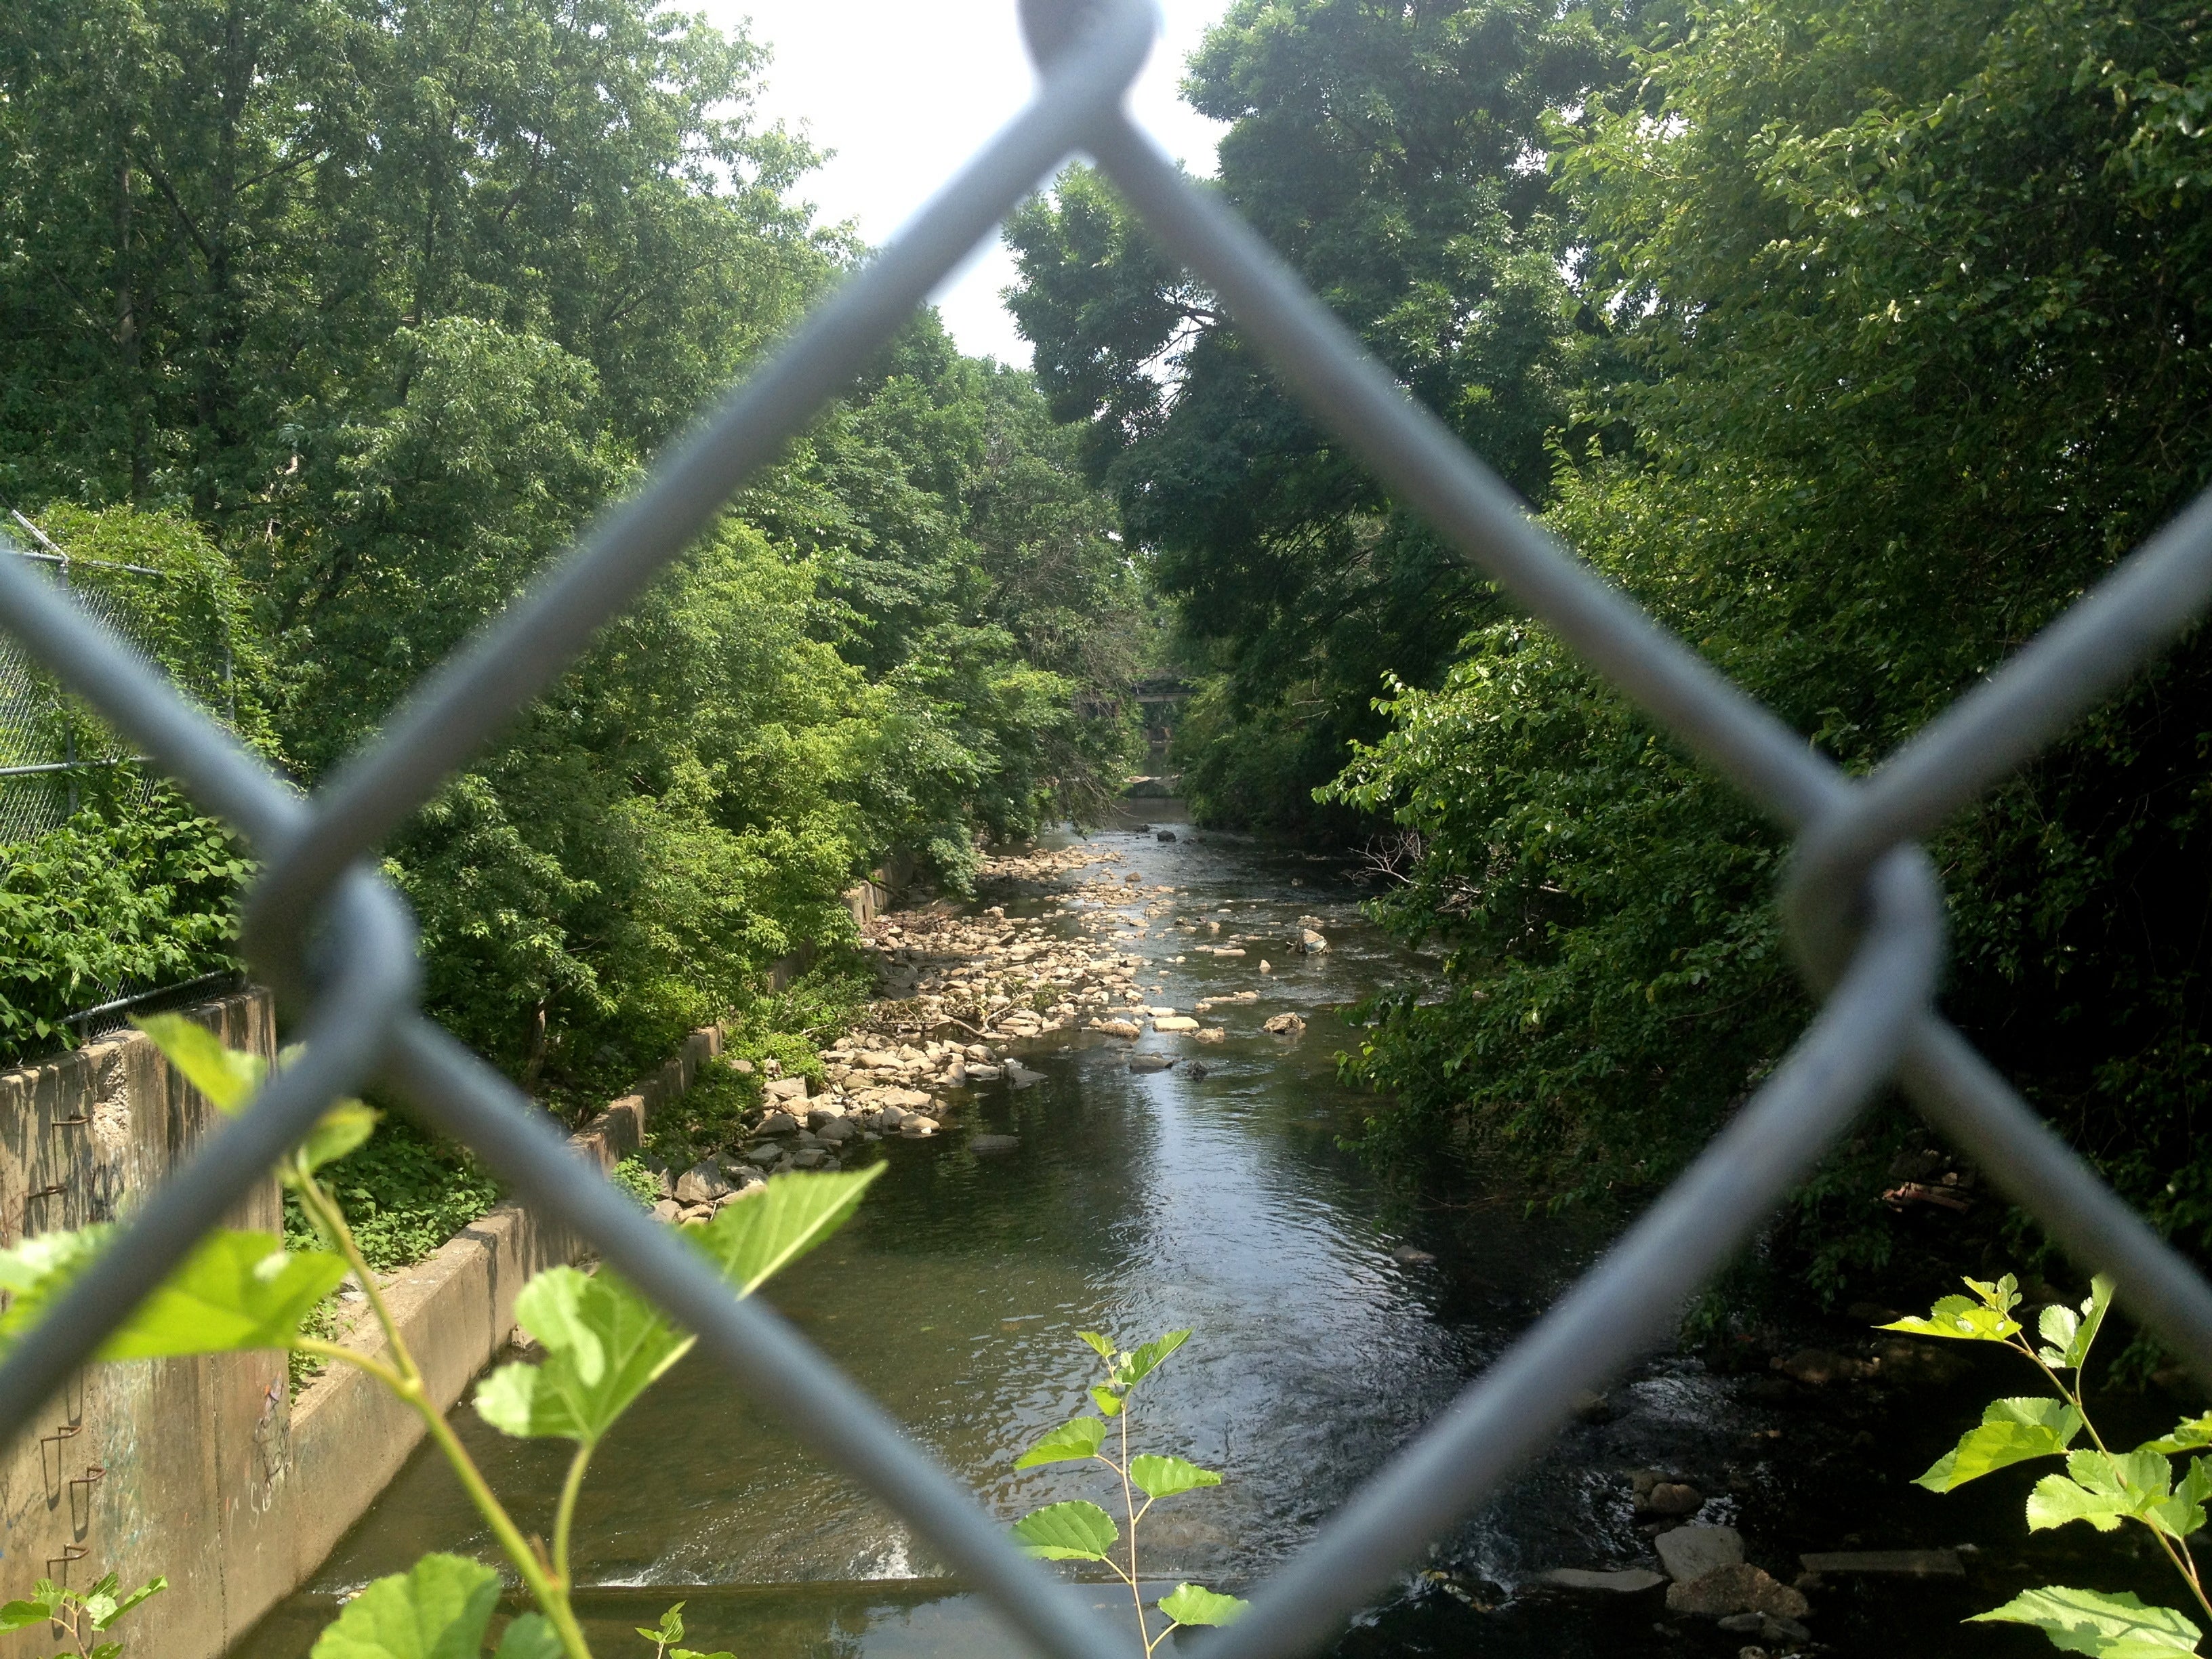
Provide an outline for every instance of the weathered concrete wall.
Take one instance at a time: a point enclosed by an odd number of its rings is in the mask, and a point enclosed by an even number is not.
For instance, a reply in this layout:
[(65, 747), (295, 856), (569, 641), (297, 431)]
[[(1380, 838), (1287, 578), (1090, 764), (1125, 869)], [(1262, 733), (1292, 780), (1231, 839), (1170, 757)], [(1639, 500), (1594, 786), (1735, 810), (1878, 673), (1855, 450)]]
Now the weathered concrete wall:
[[(168, 1659), (216, 1659), (270, 1607), (311, 1575), (393, 1475), (424, 1433), (420, 1420), (358, 1372), (337, 1367), (289, 1401), (285, 1355), (270, 1352), (200, 1359), (94, 1364), (0, 1465), (0, 1596), (21, 1595), (41, 1576), (82, 1585), (112, 1570), (132, 1584), (162, 1573), (172, 1588), (130, 1617), (128, 1651)], [(151, 1042), (134, 1033), (0, 1078), (0, 1211), (12, 1243), (28, 1201), (32, 1231), (110, 1218), (170, 1170), (204, 1129), (213, 1110), (174, 1075)], [(565, 1228), (505, 1203), (385, 1287), (387, 1299), (441, 1409), (449, 1408), (512, 1332), (514, 1296), (534, 1271), (578, 1257), (582, 1242)], [(722, 1041), (710, 1028), (573, 1139), (584, 1159), (605, 1168), (639, 1145), (648, 1113), (684, 1091)], [(273, 1022), (265, 996), (252, 993), (191, 1012), (234, 1045), (273, 1053)], [(232, 1224), (276, 1230), (282, 1225), (278, 1189), (266, 1182)], [(43, 1652), (44, 1627), (0, 1639), (0, 1656)]]
[[(181, 1656), (219, 1653), (205, 1638), (219, 1625), (235, 1540), (255, 1530), (283, 1485), (287, 1365), (283, 1353), (94, 1364), (70, 1384), (0, 1462), (0, 1597), (23, 1595), (43, 1576), (82, 1586), (111, 1569), (134, 1583), (162, 1573), (173, 1589), (132, 1616), (132, 1652)], [(132, 1031), (0, 1076), (0, 1232), (11, 1245), (23, 1236), (114, 1218), (183, 1161), (216, 1115), (144, 1036)], [(275, 1024), (265, 994), (245, 994), (191, 1011), (232, 1046), (273, 1054)], [(229, 1224), (280, 1230), (279, 1192), (272, 1178), (257, 1188)], [(42, 1627), (0, 1640), (0, 1653), (49, 1652)]]

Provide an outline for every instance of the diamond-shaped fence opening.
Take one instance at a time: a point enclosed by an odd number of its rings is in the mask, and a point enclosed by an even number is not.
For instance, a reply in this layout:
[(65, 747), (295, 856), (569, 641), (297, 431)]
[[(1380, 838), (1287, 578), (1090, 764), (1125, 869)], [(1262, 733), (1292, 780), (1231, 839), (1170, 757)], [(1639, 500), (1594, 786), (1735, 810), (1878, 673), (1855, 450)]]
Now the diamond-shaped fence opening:
[(415, 1011), (418, 977), (404, 908), (374, 872), (373, 848), (566, 664), (895, 331), (947, 271), (1072, 150), (1089, 150), (1164, 246), (1206, 283), (1315, 418), (1470, 559), (1799, 838), (1784, 899), (1792, 943), (1824, 1006), (1754, 1098), (1592, 1270), (1255, 1595), (1251, 1613), (1204, 1643), (1224, 1659), (1310, 1650), (1559, 1430), (1575, 1400), (1664, 1338), (1681, 1301), (1723, 1264), (1881, 1088), (1893, 1084), (2083, 1263), (2113, 1273), (2124, 1304), (2212, 1382), (2212, 1291), (2061, 1143), (1933, 1007), (1942, 945), (1939, 887), (1915, 842), (2020, 764), (2189, 624), (2212, 595), (2212, 496), (2201, 498), (2064, 617), (1869, 777), (1850, 780), (1523, 516), (1498, 480), (1397, 384), (1233, 213), (1188, 182), (1121, 109), (1154, 31), (1148, 0), (1023, 0), (1042, 81), (1031, 105), (661, 465), (637, 495), (605, 514), (564, 562), (428, 679), (374, 744), (306, 801), (295, 797), (84, 609), (13, 559), (0, 559), (0, 617), (32, 654), (254, 843), (267, 863), (247, 902), (247, 956), (306, 1024), (306, 1054), (145, 1204), (129, 1231), (0, 1367), (0, 1423), (12, 1433), (329, 1102), (374, 1076), (484, 1157), (526, 1201), (575, 1225), (821, 1455), (872, 1490), (1047, 1654), (1105, 1657), (1121, 1641), (1033, 1561), (878, 1408), (760, 1301), (735, 1301), (689, 1250), (570, 1157), (554, 1127), (508, 1083)]

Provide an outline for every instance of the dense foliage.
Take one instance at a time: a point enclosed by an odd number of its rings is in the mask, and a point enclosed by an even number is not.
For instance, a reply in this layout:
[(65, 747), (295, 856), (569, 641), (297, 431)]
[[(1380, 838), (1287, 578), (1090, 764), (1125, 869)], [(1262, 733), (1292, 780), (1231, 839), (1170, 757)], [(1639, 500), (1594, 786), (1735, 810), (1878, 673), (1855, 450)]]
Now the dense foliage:
[[(2195, 5), (2100, 0), (1959, 0), (1908, 9), (1849, 0), (1738, 0), (1590, 21), (1599, 74), (1535, 84), (1518, 125), (1543, 155), (1481, 158), (1503, 199), (1538, 171), (1562, 288), (1518, 316), (1565, 318), (1597, 338), (1552, 356), (1570, 372), (1548, 404), (1510, 376), (1485, 381), (1484, 418), (1534, 421), (1551, 444), (1548, 475), (1534, 483), (1515, 427), (1486, 433), (1378, 323), (1385, 309), (1270, 208), (1325, 173), (1291, 146), (1390, 100), (1338, 92), (1387, 46), (1506, 29), (1516, 13), (1489, 3), (1380, 9), (1331, 0), (1260, 0), (1238, 9), (1194, 68), (1194, 96), (1238, 121), (1223, 146), (1223, 181), (1425, 398), (1496, 459), (1566, 539), (1838, 761), (1863, 769), (1951, 702), (2205, 483), (2211, 462), (2206, 17)], [(1431, 646), (1376, 629), (1389, 731), (1355, 746), (1331, 799), (1416, 836), (1386, 915), (1447, 949), (1452, 990), (1440, 1003), (1389, 1002), (1358, 1067), (1403, 1099), (1403, 1121), (1449, 1118), (1542, 1170), (1562, 1195), (1646, 1188), (1669, 1174), (1771, 1066), (1809, 1011), (1779, 951), (1771, 905), (1781, 837), (1574, 662), (1547, 632), (1461, 590), (1448, 674)], [(2206, 782), (2212, 657), (2193, 639), (1939, 842), (1956, 950), (1947, 1006), (2069, 1134), (2179, 1238), (2212, 1248), (2212, 1170), (2194, 1130), (2205, 1091)], [(1367, 607), (1389, 600), (1395, 569), (1341, 536), (1340, 496), (1311, 507), (1287, 487), (1282, 447), (1212, 419), (1221, 442), (1203, 451), (1183, 411), (1206, 408), (1234, 341), (1209, 320), (1182, 370), (1115, 404), (1061, 377), (1123, 469), (1123, 496), (1183, 489), (1242, 531), (1255, 498), (1280, 511), (1269, 535), (1311, 555)], [(1827, 1288), (1889, 1255), (1899, 1236), (1871, 1201), (1905, 1132), (1901, 1118), (1871, 1129), (1802, 1194), (1795, 1234)], [(1144, 310), (1125, 294), (1060, 302), (1084, 274), (1045, 237), (1120, 221), (1081, 176), (1030, 216), (1028, 319), (1057, 363)], [(1255, 588), (1250, 537), (1206, 538), (1138, 516), (1201, 635)], [(1474, 268), (1513, 252), (1510, 216), (1462, 233), (1491, 246), (1480, 258), (1418, 234), (1370, 239), (1408, 308), (1421, 254)], [(1292, 63), (1298, 43), (1331, 30), (1339, 49), (1264, 84), (1304, 116), (1220, 101), (1227, 65)], [(1477, 331), (1517, 314), (1475, 280), (1441, 280)], [(1243, 663), (1269, 639), (1273, 617), (1224, 629)], [(1279, 431), (1296, 422), (1252, 376), (1249, 406)], [(1382, 77), (1411, 97), (1432, 77), (1403, 58)], [(1567, 24), (1537, 20), (1516, 39), (1547, 40)], [(1264, 186), (1245, 170), (1279, 141)]]
[[(240, 630), (266, 749), (310, 783), (358, 748), (425, 672), (508, 602), (605, 503), (635, 485), (650, 455), (865, 252), (792, 199), (812, 153), (750, 113), (761, 50), (648, 0), (383, 6), (370, 0), (35, 0), (0, 17), (0, 488), (76, 552), (124, 520), (182, 526), (252, 599)], [(1127, 722), (1076, 712), (1111, 703), (1145, 645), (1139, 574), (1028, 376), (963, 356), (926, 315), (653, 590), (388, 847), (388, 866), (421, 919), (434, 1012), (533, 1088), (586, 1095), (656, 1060), (684, 1030), (726, 1012), (765, 963), (850, 927), (837, 894), (887, 851), (911, 848), (957, 886), (973, 867), (975, 836), (1024, 835), (1051, 811), (1095, 807), (1130, 745)], [(171, 957), (215, 922), (138, 883), (139, 908), (171, 921)], [(37, 856), (57, 871), (115, 832), (112, 813)]]

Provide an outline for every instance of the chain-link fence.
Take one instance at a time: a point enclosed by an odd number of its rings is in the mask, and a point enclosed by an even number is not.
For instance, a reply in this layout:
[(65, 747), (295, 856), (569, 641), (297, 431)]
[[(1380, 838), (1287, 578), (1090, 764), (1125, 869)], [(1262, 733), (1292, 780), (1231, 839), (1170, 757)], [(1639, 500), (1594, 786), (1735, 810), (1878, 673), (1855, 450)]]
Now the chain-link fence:
[(1107, 1659), (1122, 1643), (764, 1302), (734, 1299), (691, 1251), (573, 1159), (556, 1127), (509, 1084), (416, 1011), (419, 975), (405, 908), (375, 873), (372, 850), (568, 662), (894, 333), (941, 278), (1072, 150), (1088, 149), (1165, 246), (1205, 281), (1313, 416), (1462, 552), (1798, 838), (1784, 897), (1791, 943), (1823, 1008), (1757, 1095), (1589, 1274), (1263, 1586), (1249, 1614), (1202, 1644), (1224, 1659), (1313, 1649), (1559, 1430), (1577, 1400), (1667, 1336), (1685, 1299), (1729, 1258), (1881, 1088), (1893, 1084), (2082, 1262), (2115, 1275), (2121, 1302), (2212, 1383), (2212, 1289), (2081, 1164), (1934, 1007), (1945, 939), (1936, 872), (1914, 842), (2031, 757), (2191, 623), (2212, 593), (2212, 495), (2198, 500), (2074, 609), (1869, 777), (1851, 780), (1526, 519), (1500, 482), (1395, 382), (1252, 232), (1128, 122), (1121, 103), (1154, 33), (1148, 0), (1022, 0), (1042, 83), (1028, 108), (659, 467), (647, 488), (601, 518), (567, 560), (429, 678), (370, 747), (309, 799), (295, 795), (52, 582), (0, 559), (0, 617), (33, 655), (256, 844), (267, 864), (246, 907), (246, 954), (306, 1028), (306, 1053), (143, 1206), (130, 1229), (0, 1368), (0, 1422), (14, 1431), (331, 1100), (378, 1078), (443, 1130), (474, 1146), (528, 1202), (574, 1224), (820, 1455), (876, 1492), (1045, 1653)]

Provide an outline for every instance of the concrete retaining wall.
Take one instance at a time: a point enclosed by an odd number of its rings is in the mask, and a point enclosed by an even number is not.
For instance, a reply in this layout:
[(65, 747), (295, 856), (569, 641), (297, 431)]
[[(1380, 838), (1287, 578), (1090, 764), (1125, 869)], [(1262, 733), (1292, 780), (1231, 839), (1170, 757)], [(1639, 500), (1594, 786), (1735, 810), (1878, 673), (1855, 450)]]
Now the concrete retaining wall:
[[(21, 1595), (41, 1576), (82, 1585), (112, 1570), (130, 1585), (161, 1573), (172, 1586), (118, 1627), (131, 1653), (168, 1659), (216, 1659), (267, 1610), (310, 1576), (392, 1477), (423, 1434), (419, 1419), (356, 1371), (337, 1368), (289, 1400), (285, 1354), (94, 1364), (0, 1464), (0, 1598)], [(7, 1237), (111, 1218), (181, 1161), (214, 1114), (143, 1036), (132, 1032), (0, 1077), (0, 1224)], [(514, 1330), (514, 1297), (534, 1271), (576, 1258), (581, 1243), (569, 1231), (505, 1203), (386, 1286), (386, 1296), (443, 1410), (451, 1407)], [(573, 1138), (581, 1155), (605, 1168), (639, 1145), (648, 1113), (681, 1093), (722, 1042), (720, 1030), (694, 1032), (681, 1053)], [(190, 1011), (234, 1046), (273, 1054), (274, 1023), (265, 994), (255, 992)], [(280, 1230), (280, 1194), (272, 1179), (258, 1188), (231, 1224)], [(42, 1627), (0, 1638), (0, 1656), (50, 1651)]]

